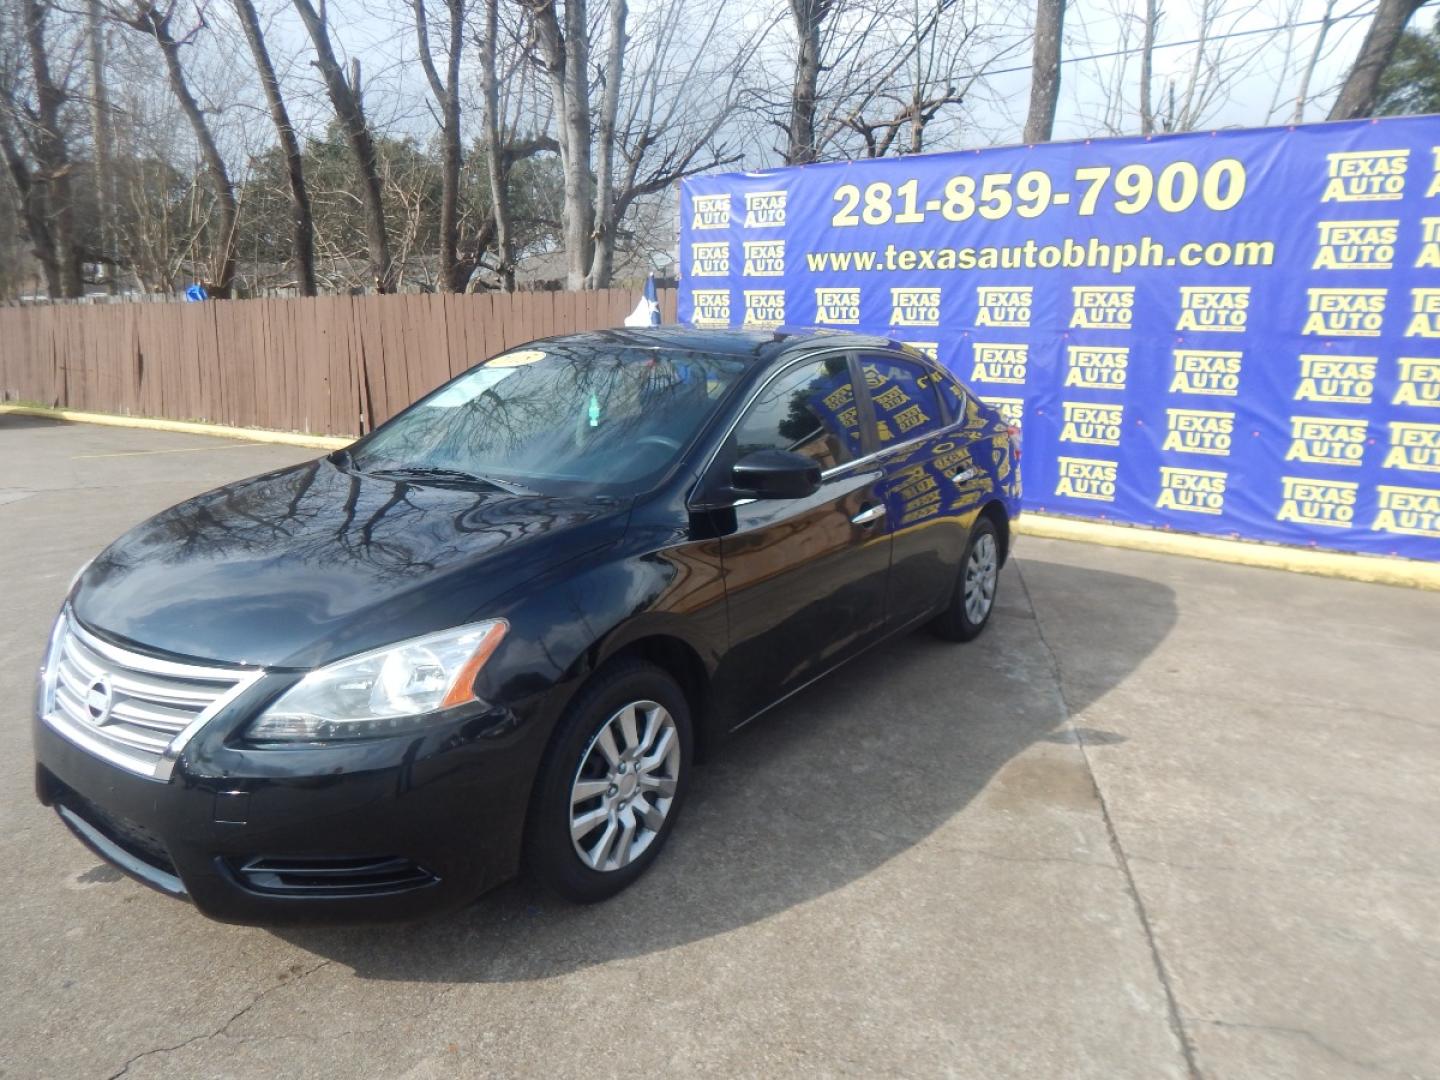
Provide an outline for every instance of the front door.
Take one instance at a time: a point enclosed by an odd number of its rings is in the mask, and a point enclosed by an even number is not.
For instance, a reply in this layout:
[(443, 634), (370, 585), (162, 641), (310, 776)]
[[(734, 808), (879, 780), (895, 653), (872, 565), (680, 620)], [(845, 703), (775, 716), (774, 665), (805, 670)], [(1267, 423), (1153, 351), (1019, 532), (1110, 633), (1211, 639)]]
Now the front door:
[(871, 642), (882, 630), (890, 547), (879, 467), (859, 460), (865, 452), (850, 359), (842, 353), (793, 365), (771, 379), (748, 407), (718, 460), (722, 467), (748, 453), (764, 449), (784, 449), (811, 457), (822, 467), (821, 489), (807, 498), (742, 501), (734, 510), (734, 524), (721, 539), (731, 646), (726, 671), (716, 682), (725, 688), (727, 713), (737, 723), (841, 663)]

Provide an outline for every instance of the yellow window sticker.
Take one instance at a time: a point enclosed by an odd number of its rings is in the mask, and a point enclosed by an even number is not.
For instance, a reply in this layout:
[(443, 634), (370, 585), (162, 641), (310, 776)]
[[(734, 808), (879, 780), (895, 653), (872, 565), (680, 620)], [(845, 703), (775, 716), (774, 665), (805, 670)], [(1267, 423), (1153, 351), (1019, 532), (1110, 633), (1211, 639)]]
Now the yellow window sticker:
[(544, 358), (546, 354), (542, 350), (529, 349), (505, 353), (490, 360), (485, 366), (493, 368), (509, 368), (523, 366), (534, 363)]

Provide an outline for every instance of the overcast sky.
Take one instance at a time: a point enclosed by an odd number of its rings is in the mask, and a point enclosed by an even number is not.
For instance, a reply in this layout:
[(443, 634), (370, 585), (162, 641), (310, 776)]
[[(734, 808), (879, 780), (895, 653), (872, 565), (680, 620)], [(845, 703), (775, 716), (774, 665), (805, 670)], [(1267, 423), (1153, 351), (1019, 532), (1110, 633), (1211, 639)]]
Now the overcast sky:
[[(1171, 85), (1182, 100), (1196, 60), (1197, 46), (1186, 43), (1200, 35), (1202, 3), (1217, 13), (1209, 33), (1234, 35), (1207, 53), (1229, 77), (1204, 116), (1204, 126), (1254, 126), (1290, 122), (1301, 70), (1314, 48), (1320, 28), (1311, 24), (1326, 14), (1326, 0), (1163, 0), (1153, 87), (1157, 107), (1162, 109)], [(1067, 10), (1061, 105), (1057, 115), (1056, 138), (1079, 137), (1138, 131), (1138, 54), (1144, 0), (1077, 0)], [(988, 71), (962, 106), (933, 128), (928, 148), (937, 150), (1017, 142), (1027, 103), (1032, 2), (972, 2), (972, 18), (986, 25), (982, 39), (967, 46), (966, 60)], [(418, 64), (409, 3), (374, 0), (330, 0), (330, 18), (342, 54), (363, 60), (368, 105), (378, 128), (428, 138), (435, 130), (427, 89)], [(235, 138), (267, 140), (260, 99), (240, 35), (227, 4), (212, 3), (209, 10), (218, 70), (230, 77), (210, 95), (225, 111)], [(329, 120), (328, 108), (310, 63), (309, 42), (291, 6), (278, 0), (262, 0), (276, 62), (285, 75), (297, 121), (316, 126)], [(1322, 120), (1365, 31), (1375, 0), (1333, 0), (1333, 15), (1346, 17), (1332, 25), (1312, 83), (1306, 120)], [(738, 35), (747, 27), (772, 26), (760, 55), (768, 81), (788, 84), (793, 47), (781, 0), (729, 0)], [(748, 137), (745, 165), (752, 168), (776, 164), (777, 135)], [(632, 21), (662, 0), (631, 0)], [(1414, 25), (1428, 25), (1437, 11), (1434, 2), (1417, 15)], [(467, 127), (478, 134), (479, 113), (471, 111)]]

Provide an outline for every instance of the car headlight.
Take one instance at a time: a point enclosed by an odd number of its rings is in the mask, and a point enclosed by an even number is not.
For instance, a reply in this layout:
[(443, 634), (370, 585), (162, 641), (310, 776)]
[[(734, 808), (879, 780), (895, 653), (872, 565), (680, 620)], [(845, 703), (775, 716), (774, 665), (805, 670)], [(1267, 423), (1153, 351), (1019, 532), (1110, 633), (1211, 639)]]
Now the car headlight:
[(56, 690), (58, 679), (58, 665), (61, 657), (63, 640), (68, 621), (68, 605), (62, 608), (53, 625), (40, 669), (37, 694), (38, 698), (37, 707), (40, 715), (45, 716), (54, 711)]
[(480, 622), (412, 639), (345, 659), (310, 672), (267, 708), (250, 726), (247, 737), (260, 741), (326, 741), (385, 736), (419, 728), (439, 713), (475, 700), (473, 685), (477, 674), (509, 630), (504, 619)]

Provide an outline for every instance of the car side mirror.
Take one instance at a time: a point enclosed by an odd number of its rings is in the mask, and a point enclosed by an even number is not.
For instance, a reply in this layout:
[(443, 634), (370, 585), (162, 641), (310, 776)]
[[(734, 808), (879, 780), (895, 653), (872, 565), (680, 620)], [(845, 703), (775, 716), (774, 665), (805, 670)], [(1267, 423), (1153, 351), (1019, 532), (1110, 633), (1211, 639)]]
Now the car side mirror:
[(807, 497), (819, 490), (821, 483), (821, 471), (819, 465), (809, 458), (791, 451), (768, 449), (749, 453), (735, 462), (731, 474), (731, 486), (737, 496), (765, 499), (795, 499)]

